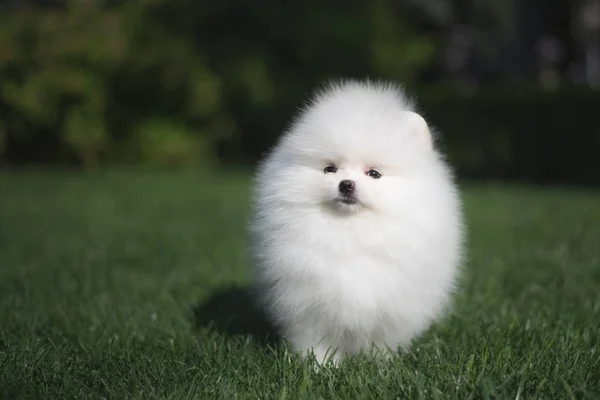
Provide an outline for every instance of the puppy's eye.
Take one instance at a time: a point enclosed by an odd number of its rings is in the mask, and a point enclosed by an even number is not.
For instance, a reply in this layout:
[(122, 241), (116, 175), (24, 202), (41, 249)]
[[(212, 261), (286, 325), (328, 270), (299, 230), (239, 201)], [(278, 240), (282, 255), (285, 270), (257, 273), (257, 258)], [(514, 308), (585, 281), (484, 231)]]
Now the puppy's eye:
[(374, 169), (370, 169), (366, 174), (370, 177), (374, 179), (378, 179), (382, 176), (380, 172), (379, 172)]
[(337, 172), (337, 168), (333, 165), (329, 165), (325, 167), (324, 170), (325, 173), (333, 173)]

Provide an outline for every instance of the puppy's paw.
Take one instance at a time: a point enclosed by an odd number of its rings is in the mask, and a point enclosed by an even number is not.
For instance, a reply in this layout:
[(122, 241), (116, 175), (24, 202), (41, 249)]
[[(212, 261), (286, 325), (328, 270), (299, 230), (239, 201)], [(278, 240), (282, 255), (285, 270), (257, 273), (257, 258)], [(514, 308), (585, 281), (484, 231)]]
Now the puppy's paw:
[(342, 353), (337, 349), (335, 349), (329, 346), (319, 345), (305, 350), (303, 353), (305, 360), (310, 361), (314, 369), (318, 372), (328, 368), (338, 368), (341, 362), (342, 358)]

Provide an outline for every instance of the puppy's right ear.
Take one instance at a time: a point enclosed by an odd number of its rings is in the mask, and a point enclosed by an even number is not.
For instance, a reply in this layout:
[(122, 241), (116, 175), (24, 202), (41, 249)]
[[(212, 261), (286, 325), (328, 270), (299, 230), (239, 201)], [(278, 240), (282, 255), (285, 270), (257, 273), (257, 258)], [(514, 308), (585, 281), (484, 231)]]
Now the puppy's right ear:
[(430, 150), (433, 148), (433, 141), (431, 133), (429, 127), (427, 123), (422, 116), (415, 112), (411, 111), (406, 111), (404, 114), (404, 129), (420, 143), (424, 146), (425, 149)]

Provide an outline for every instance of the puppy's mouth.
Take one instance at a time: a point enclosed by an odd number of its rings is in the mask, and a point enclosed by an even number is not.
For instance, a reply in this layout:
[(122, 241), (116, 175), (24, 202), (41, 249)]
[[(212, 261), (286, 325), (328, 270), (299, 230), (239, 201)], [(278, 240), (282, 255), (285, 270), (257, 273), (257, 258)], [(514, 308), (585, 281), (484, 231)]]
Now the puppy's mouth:
[(360, 203), (357, 198), (353, 197), (344, 196), (340, 197), (335, 198), (336, 203), (341, 203), (347, 205), (360, 205)]

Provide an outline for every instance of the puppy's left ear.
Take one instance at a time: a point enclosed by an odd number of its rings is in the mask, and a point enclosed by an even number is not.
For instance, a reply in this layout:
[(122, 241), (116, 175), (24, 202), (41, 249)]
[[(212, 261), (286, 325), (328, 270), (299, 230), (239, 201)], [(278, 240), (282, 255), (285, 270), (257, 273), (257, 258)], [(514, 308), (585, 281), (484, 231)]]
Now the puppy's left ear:
[(415, 112), (411, 111), (406, 111), (404, 117), (404, 129), (406, 129), (409, 134), (413, 136), (417, 141), (423, 145), (426, 150), (431, 150), (433, 147), (433, 141), (431, 133), (429, 127), (427, 123), (422, 116)]

